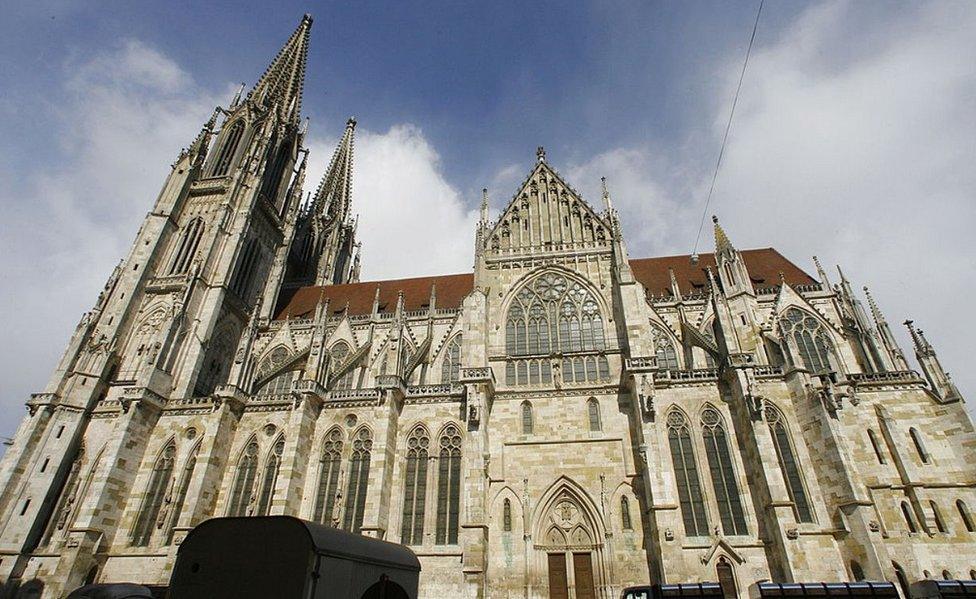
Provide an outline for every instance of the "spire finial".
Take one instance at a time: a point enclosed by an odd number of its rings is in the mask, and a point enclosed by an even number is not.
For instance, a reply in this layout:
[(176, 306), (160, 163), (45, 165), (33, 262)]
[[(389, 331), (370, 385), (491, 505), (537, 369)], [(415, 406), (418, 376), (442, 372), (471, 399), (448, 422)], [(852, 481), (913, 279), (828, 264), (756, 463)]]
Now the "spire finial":
[(716, 253), (718, 253), (734, 251), (734, 247), (720, 224), (717, 216), (713, 214), (712, 219), (714, 227), (714, 234)]
[(828, 277), (819, 260), (817, 256), (813, 255), (813, 260), (818, 273), (818, 276), (824, 289), (824, 290), (828, 290), (832, 287)]
[(349, 129), (354, 129), (357, 124), (357, 120), (355, 116), (350, 116), (347, 120), (346, 124), (346, 128)]
[(613, 209), (612, 203), (610, 194), (608, 190), (606, 176), (601, 177), (602, 191), (602, 195), (605, 207), (608, 211)]
[(487, 224), (488, 220), (489, 210), (489, 206), (488, 189), (483, 187), (482, 192), (482, 201), (480, 209), (482, 214), (480, 216), (482, 224)]
[(536, 153), (538, 162), (542, 163), (546, 162), (546, 152), (544, 146), (538, 146)]

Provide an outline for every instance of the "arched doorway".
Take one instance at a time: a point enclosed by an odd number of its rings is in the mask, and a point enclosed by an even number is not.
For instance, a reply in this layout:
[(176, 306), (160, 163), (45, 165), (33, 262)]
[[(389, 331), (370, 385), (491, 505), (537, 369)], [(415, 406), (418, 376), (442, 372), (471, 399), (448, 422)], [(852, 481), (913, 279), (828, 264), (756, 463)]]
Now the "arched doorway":
[(597, 599), (597, 590), (604, 578), (602, 574), (602, 546), (595, 522), (577, 494), (567, 490), (552, 495), (544, 516), (538, 523), (538, 527), (542, 532), (536, 545), (536, 549), (544, 560), (549, 599)]

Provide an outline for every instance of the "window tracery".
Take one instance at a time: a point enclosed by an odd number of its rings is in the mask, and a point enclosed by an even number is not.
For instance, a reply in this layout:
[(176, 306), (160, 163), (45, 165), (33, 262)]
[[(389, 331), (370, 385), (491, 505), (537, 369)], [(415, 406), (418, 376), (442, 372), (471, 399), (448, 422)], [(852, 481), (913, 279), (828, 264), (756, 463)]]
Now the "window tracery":
[(675, 409), (668, 413), (667, 422), (669, 444), (678, 490), (679, 499), (685, 531), (688, 536), (702, 536), (708, 534), (708, 526), (703, 497), (689, 426), (683, 413)]
[[(561, 369), (563, 381), (570, 383), (583, 383), (609, 379), (609, 367), (606, 357), (599, 353), (606, 349), (604, 324), (595, 296), (581, 284), (558, 273), (546, 273), (532, 280), (517, 293), (508, 310), (506, 324), (506, 351), (510, 359), (506, 366), (506, 382), (510, 385), (524, 385), (551, 384), (553, 377), (552, 355), (563, 354)], [(587, 356), (571, 356), (586, 353), (592, 354)]]
[(794, 504), (794, 511), (799, 522), (813, 522), (813, 513), (809, 503), (795, 454), (792, 441), (785, 420), (780, 411), (771, 405), (767, 405), (765, 412), (765, 417), (774, 441), (778, 459), (783, 472), (788, 492)]
[(279, 437), (269, 453), (265, 466), (264, 478), (257, 511), (257, 515), (263, 516), (269, 514), (282, 459), (285, 442), (283, 437)]
[(651, 327), (652, 340), (657, 358), (657, 364), (660, 369), (677, 370), (679, 367), (678, 355), (674, 344), (670, 336), (657, 325), (652, 322)]
[(456, 544), (458, 539), (458, 529), (460, 493), (461, 444), (462, 440), (460, 430), (452, 424), (448, 426), (440, 436), (439, 445), (438, 499), (436, 525), (436, 543), (440, 545), (447, 544)]
[(144, 500), (133, 530), (133, 546), (148, 546), (156, 520), (167, 494), (172, 476), (176, 451), (175, 443), (171, 442), (164, 447), (158, 457), (152, 471)]
[(532, 406), (529, 401), (523, 401), (521, 405), (521, 418), (522, 434), (532, 434), (534, 426)]
[(370, 466), (372, 443), (372, 435), (368, 429), (362, 428), (357, 433), (352, 444), (352, 453), (350, 457), (348, 486), (345, 505), (343, 527), (344, 529), (358, 534), (361, 530), (363, 521)]
[(594, 398), (587, 399), (587, 406), (589, 425), (589, 430), (592, 432), (597, 432), (603, 429), (601, 423), (599, 402)]
[(332, 377), (331, 388), (338, 390), (352, 389), (354, 383), (355, 369), (351, 367), (347, 367), (343, 372), (339, 373), (335, 372), (337, 368), (343, 367), (351, 352), (349, 344), (344, 341), (339, 341), (334, 345), (330, 351), (330, 357), (332, 373)]
[(195, 467), (199, 452), (200, 444), (198, 443), (192, 450), (186, 460), (183, 469), (182, 477), (176, 499), (173, 505), (173, 511), (167, 536), (166, 545), (172, 544), (174, 538), (175, 530), (178, 524)]
[(251, 439), (241, 454), (238, 464), (228, 512), (228, 516), (246, 516), (251, 499), (257, 467), (258, 445), (255, 439)]
[(442, 365), (442, 383), (453, 383), (459, 380), (460, 371), (461, 335), (456, 335), (449, 343), (445, 350)]
[(833, 343), (827, 330), (817, 318), (795, 307), (790, 307), (779, 321), (781, 336), (785, 339), (792, 339), (795, 348), (799, 355), (793, 358), (797, 366), (802, 366), (814, 373), (818, 373), (832, 370), (831, 359), (834, 349)]
[(401, 532), (401, 543), (409, 545), (420, 545), (423, 541), (423, 537), (427, 483), (427, 473), (429, 442), (429, 437), (424, 427), (418, 426), (411, 433), (407, 440), (407, 448), (404, 497)]
[(185, 224), (182, 231), (174, 253), (168, 274), (175, 275), (186, 273), (189, 269), (196, 252), (204, 231), (203, 218), (197, 217)]
[(221, 177), (227, 174), (244, 131), (244, 120), (237, 120), (231, 127), (221, 147), (220, 151), (215, 158), (211, 172), (211, 177)]
[(702, 434), (714, 492), (718, 505), (723, 530), (726, 535), (743, 535), (748, 533), (743, 507), (729, 447), (728, 438), (722, 418), (716, 409), (708, 406), (701, 414)]
[(335, 502), (337, 497), (338, 483), (341, 464), (341, 455), (343, 444), (343, 438), (341, 430), (333, 427), (326, 436), (323, 445), (322, 456), (320, 460), (319, 475), (314, 517), (314, 521), (328, 525), (334, 525)]

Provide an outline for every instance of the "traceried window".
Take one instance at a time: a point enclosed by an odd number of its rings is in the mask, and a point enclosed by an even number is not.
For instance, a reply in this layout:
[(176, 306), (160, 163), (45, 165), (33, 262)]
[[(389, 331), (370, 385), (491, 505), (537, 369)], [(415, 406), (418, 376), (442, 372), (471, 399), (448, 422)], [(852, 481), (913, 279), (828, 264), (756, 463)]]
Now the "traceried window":
[[(506, 325), (506, 351), (510, 359), (506, 366), (506, 382), (510, 385), (550, 385), (553, 377), (551, 356), (558, 354), (563, 356), (561, 367), (563, 381), (569, 383), (583, 383), (609, 379), (609, 367), (606, 357), (600, 353), (607, 348), (604, 324), (595, 296), (578, 282), (573, 281), (558, 273), (548, 273), (535, 278), (519, 291), (508, 309)], [(578, 356), (572, 354), (590, 354)]]
[(172, 544), (176, 528), (179, 523), (179, 519), (182, 512), (186, 497), (195, 467), (199, 452), (200, 444), (198, 443), (191, 451), (185, 462), (179, 483), (179, 487), (173, 507), (166, 543), (168, 545)]
[[(352, 389), (355, 375), (355, 369), (351, 365), (347, 366), (345, 363), (351, 352), (350, 346), (345, 341), (339, 341), (334, 345), (330, 351), (330, 356), (332, 375), (331, 388), (338, 390)], [(345, 367), (343, 371), (336, 370)]]
[(620, 501), (621, 519), (621, 525), (623, 530), (631, 530), (633, 529), (630, 511), (629, 501), (626, 496), (622, 496)]
[(830, 359), (834, 350), (829, 333), (819, 320), (810, 314), (796, 308), (790, 307), (779, 321), (781, 334), (784, 340), (791, 339), (799, 356), (793, 356), (795, 365), (804, 367), (814, 373), (818, 373), (832, 370)]
[(353, 440), (349, 466), (348, 485), (346, 494), (343, 524), (344, 529), (358, 534), (361, 530), (363, 522), (369, 475), (372, 444), (372, 437), (369, 429), (363, 428), (358, 431)]
[(689, 426), (684, 414), (678, 410), (672, 410), (667, 417), (668, 438), (677, 485), (680, 505), (686, 536), (703, 536), (708, 534), (708, 526), (703, 497)]
[(133, 531), (132, 544), (136, 546), (147, 546), (151, 538), (155, 523), (168, 490), (174, 467), (176, 448), (175, 443), (169, 442), (158, 456), (150, 477), (149, 484)]
[(452, 383), (459, 381), (460, 367), (461, 341), (461, 336), (457, 334), (449, 343), (445, 349), (442, 364), (442, 383)]
[(255, 238), (251, 238), (245, 242), (231, 284), (231, 288), (237, 296), (246, 302), (251, 302), (250, 298), (253, 290), (254, 274), (261, 256), (262, 251), (260, 242)]
[(602, 429), (600, 414), (600, 409), (599, 402), (594, 398), (590, 398), (587, 402), (587, 408), (589, 424), (589, 430), (592, 432), (596, 432)]
[(670, 336), (658, 326), (652, 323), (651, 328), (652, 338), (657, 358), (657, 364), (659, 368), (671, 370), (675, 370), (679, 368), (678, 355), (674, 344)]
[(456, 544), (458, 540), (458, 531), (460, 496), (461, 444), (462, 440), (460, 431), (455, 425), (449, 425), (441, 435), (439, 442), (440, 447), (438, 465), (438, 499), (436, 523), (436, 544), (440, 545), (449, 544)]
[(718, 506), (724, 535), (743, 535), (748, 533), (740, 494), (730, 452), (728, 438), (723, 421), (717, 410), (708, 406), (701, 414), (702, 434), (711, 477), (712, 485)]
[(327, 433), (324, 441), (322, 455), (320, 461), (318, 485), (315, 506), (314, 521), (331, 526), (334, 522), (335, 503), (337, 496), (339, 475), (341, 464), (341, 456), (343, 444), (343, 435), (341, 429), (334, 428)]
[(168, 273), (170, 275), (182, 274), (188, 271), (196, 252), (204, 230), (203, 218), (197, 217), (185, 224), (181, 232), (177, 246)]
[(401, 543), (408, 545), (418, 545), (423, 543), (423, 537), (427, 483), (427, 472), (429, 444), (429, 437), (424, 427), (418, 426), (411, 433), (407, 440), (406, 470), (401, 532)]
[(813, 515), (797, 462), (790, 434), (783, 416), (780, 411), (771, 405), (767, 405), (765, 412), (765, 417), (773, 438), (779, 463), (783, 472), (789, 495), (794, 504), (794, 511), (799, 522), (813, 522)]
[(285, 442), (283, 437), (279, 437), (273, 446), (266, 461), (262, 487), (258, 506), (257, 515), (264, 516), (269, 514), (280, 469)]
[(227, 175), (244, 131), (244, 121), (238, 120), (230, 128), (220, 147), (220, 150), (213, 162), (210, 175), (214, 177), (221, 177)]
[(276, 395), (288, 393), (292, 390), (293, 385), (300, 377), (303, 371), (297, 370), (290, 370), (278, 374), (263, 384), (257, 391), (257, 395)]
[(252, 438), (242, 453), (238, 463), (228, 512), (228, 516), (245, 516), (250, 503), (257, 471), (258, 443)]
[(521, 425), (523, 434), (532, 434), (534, 426), (532, 406), (530, 402), (524, 400), (521, 405)]

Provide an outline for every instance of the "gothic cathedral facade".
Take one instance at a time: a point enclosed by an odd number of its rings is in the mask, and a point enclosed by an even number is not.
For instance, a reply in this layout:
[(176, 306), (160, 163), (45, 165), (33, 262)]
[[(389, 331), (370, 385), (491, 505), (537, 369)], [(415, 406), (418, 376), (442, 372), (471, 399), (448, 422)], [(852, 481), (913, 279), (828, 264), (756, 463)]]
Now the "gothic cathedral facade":
[(287, 514), (410, 546), (422, 561), (422, 597), (614, 598), (625, 585), (720, 580), (727, 596), (745, 599), (755, 581), (891, 580), (904, 588), (917, 578), (976, 576), (976, 435), (961, 398), (922, 332), (910, 327), (920, 371), (913, 370), (872, 297), (864, 306), (843, 274), (834, 285), (818, 264), (813, 278), (773, 249), (738, 250), (715, 221), (715, 253), (630, 260), (609, 192), (594, 209), (556, 172), (541, 148), (523, 183), (497, 218), (490, 219), (486, 196), (474, 239), (473, 273), (361, 283), (355, 220), (350, 216), (355, 121), (350, 119), (322, 181), (308, 200), (301, 197), (307, 161), (301, 105), (311, 18), (305, 17), (253, 89), (215, 112), (195, 140), (180, 154), (132, 246), (76, 329), (45, 390), (29, 397), (27, 415), (0, 464), (0, 578), (55, 598), (89, 580), (166, 584), (180, 543), (189, 530), (209, 517)]

